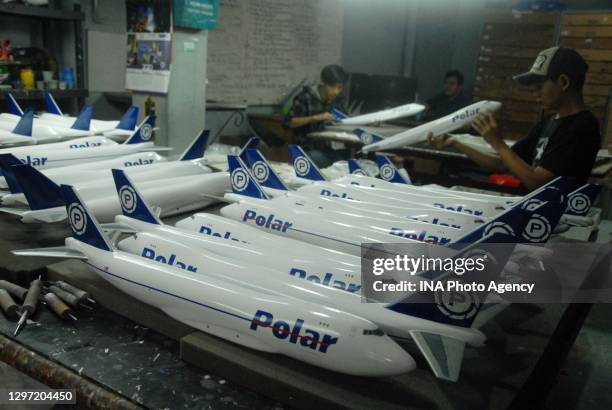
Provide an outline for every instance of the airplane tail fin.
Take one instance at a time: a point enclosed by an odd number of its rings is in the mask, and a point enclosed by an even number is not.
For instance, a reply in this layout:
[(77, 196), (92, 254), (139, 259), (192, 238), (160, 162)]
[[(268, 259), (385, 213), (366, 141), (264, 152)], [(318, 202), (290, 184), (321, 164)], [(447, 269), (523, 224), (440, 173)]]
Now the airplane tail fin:
[(387, 156), (380, 154), (375, 154), (375, 160), (379, 168), (379, 172), (382, 179), (388, 182), (396, 183), (401, 184), (412, 184), (411, 179), (406, 179), (389, 159)]
[(286, 191), (288, 191), (288, 188), (260, 152), (256, 149), (246, 149), (246, 156), (247, 160), (246, 163), (251, 169), (251, 174), (258, 183), (262, 186), (268, 188)]
[(13, 171), (12, 167), (16, 165), (20, 165), (23, 163), (12, 154), (0, 154), (0, 168), (7, 184), (11, 194), (17, 194), (22, 193), (22, 189), (17, 180)]
[(210, 130), (204, 129), (198, 135), (192, 142), (179, 158), (180, 161), (187, 161), (202, 158), (206, 149), (209, 140)]
[(86, 104), (82, 109), (75, 121), (71, 127), (73, 129), (84, 131), (89, 131), (90, 129), (91, 120), (93, 112), (93, 106), (90, 104)]
[(301, 147), (295, 144), (289, 144), (289, 149), (295, 172), (298, 177), (315, 181), (324, 181), (326, 180), (317, 166), (308, 156)]
[(349, 118), (349, 116), (341, 111), (335, 108), (333, 108), (328, 112), (333, 115), (335, 120), (338, 121)]
[(142, 143), (150, 141), (153, 131), (155, 125), (156, 115), (151, 115), (146, 117), (140, 125), (128, 139), (123, 143), (127, 145), (132, 144)]
[(45, 92), (44, 95), (47, 108), (47, 110), (49, 113), (62, 116), (64, 114), (63, 113), (56, 102), (54, 98), (50, 92)]
[(32, 136), (33, 123), (34, 113), (32, 109), (27, 109), (13, 130), (12, 133), (19, 135), (30, 137)]
[(351, 175), (355, 175), (368, 176), (366, 172), (361, 166), (357, 160), (353, 159), (349, 159), (348, 162), (349, 172)]
[[(403, 314), (447, 325), (471, 328), (479, 314), (489, 291), (477, 292), (441, 292), (432, 290), (426, 291), (414, 292), (401, 300), (386, 306), (387, 309)], [(458, 379), (461, 368), (466, 341), (427, 330), (411, 329), (409, 333), (430, 366), (436, 377), (453, 381)], [(511, 244), (512, 238), (502, 233), (494, 233), (487, 239), (488, 245), (484, 248), (477, 242), (457, 253), (451, 259), (481, 258), (485, 260), (485, 268), (481, 272), (472, 271), (471, 281), (477, 275), (479, 284), (498, 278), (516, 246)], [(445, 280), (454, 274), (444, 271), (428, 271), (423, 273), (424, 277), (439, 280)]]
[(352, 132), (359, 137), (362, 144), (367, 145), (383, 140), (384, 138), (374, 133), (371, 133), (362, 128), (357, 128)]
[(21, 187), (31, 209), (34, 210), (40, 210), (58, 207), (65, 205), (60, 187), (43, 174), (30, 165), (24, 164), (12, 166), (12, 169), (17, 181)]
[[(567, 189), (572, 183), (570, 178), (561, 178), (553, 181), (544, 188), (516, 202), (513, 207), (458, 239), (454, 243), (470, 243), (478, 240), (483, 237), (495, 232), (501, 232), (513, 237), (516, 243), (540, 243), (548, 240), (559, 221), (563, 213)], [(529, 213), (529, 220), (525, 226), (521, 221), (521, 216)]]
[(112, 252), (113, 248), (105, 236), (97, 221), (73, 187), (69, 185), (61, 185), (62, 197), (66, 207), (69, 222), (74, 238), (86, 244), (105, 251)]
[(569, 194), (567, 207), (564, 212), (571, 215), (582, 216), (586, 215), (595, 201), (601, 190), (601, 186), (594, 184), (586, 184)]
[(128, 217), (152, 224), (161, 225), (162, 223), (160, 220), (144, 200), (140, 193), (123, 170), (116, 169), (112, 169), (112, 173), (123, 214)]
[(247, 162), (246, 153), (248, 149), (257, 149), (261, 141), (259, 137), (253, 136), (247, 141), (241, 149), (238, 155), (242, 161), (246, 163)]
[(9, 107), (9, 111), (13, 114), (21, 117), (25, 114), (11, 93), (8, 93), (7, 96), (6, 100)]
[(116, 129), (124, 130), (129, 131), (134, 131), (136, 127), (138, 118), (139, 110), (138, 106), (131, 106), (124, 114), (116, 127)]
[(259, 199), (269, 199), (261, 187), (254, 178), (253, 179), (247, 168), (239, 156), (233, 155), (228, 155), (228, 161), (232, 191), (235, 194), (246, 196)]

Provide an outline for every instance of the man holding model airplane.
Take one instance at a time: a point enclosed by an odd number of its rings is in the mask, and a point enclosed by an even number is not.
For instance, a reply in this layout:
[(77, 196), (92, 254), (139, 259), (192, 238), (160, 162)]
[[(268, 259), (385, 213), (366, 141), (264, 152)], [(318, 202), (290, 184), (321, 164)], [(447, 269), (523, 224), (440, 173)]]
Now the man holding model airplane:
[(573, 49), (561, 47), (554, 47), (541, 51), (530, 70), (512, 78), (518, 83), (525, 86), (534, 85), (539, 88), (542, 104), (545, 110), (554, 112), (535, 125), (526, 137), (518, 141), (510, 148), (499, 135), (496, 121), (492, 113), (486, 112), (479, 115), (471, 126), (494, 148), (498, 155), (491, 155), (469, 146), (447, 135), (438, 136), (428, 135), (429, 140), (438, 147), (451, 146), (464, 153), (482, 167), (493, 170), (507, 170), (516, 176), (528, 190), (533, 190), (558, 176), (568, 176), (576, 178), (580, 184), (588, 179), (598, 151), (601, 145), (599, 125), (594, 115), (585, 107), (582, 90), (588, 66), (580, 54)]

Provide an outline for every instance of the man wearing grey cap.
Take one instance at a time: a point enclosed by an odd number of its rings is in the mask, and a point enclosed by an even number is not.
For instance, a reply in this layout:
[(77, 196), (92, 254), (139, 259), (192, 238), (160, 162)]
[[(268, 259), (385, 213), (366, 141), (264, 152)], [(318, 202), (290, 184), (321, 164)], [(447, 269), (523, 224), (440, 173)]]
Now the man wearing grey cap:
[(554, 113), (537, 123), (524, 138), (518, 141), (510, 148), (498, 134), (497, 122), (491, 112), (482, 113), (474, 122), (473, 127), (488, 142), (498, 155), (487, 154), (445, 136), (435, 138), (429, 137), (439, 146), (452, 146), (463, 152), (482, 167), (493, 170), (506, 170), (515, 175), (528, 190), (533, 190), (558, 176), (568, 176), (576, 178), (578, 183), (584, 183), (588, 179), (598, 151), (601, 145), (599, 125), (595, 117), (585, 106), (582, 91), (588, 66), (580, 54), (573, 49), (561, 47), (553, 47), (540, 52), (530, 70), (512, 78), (520, 84), (526, 86), (533, 85), (539, 88), (543, 108)]

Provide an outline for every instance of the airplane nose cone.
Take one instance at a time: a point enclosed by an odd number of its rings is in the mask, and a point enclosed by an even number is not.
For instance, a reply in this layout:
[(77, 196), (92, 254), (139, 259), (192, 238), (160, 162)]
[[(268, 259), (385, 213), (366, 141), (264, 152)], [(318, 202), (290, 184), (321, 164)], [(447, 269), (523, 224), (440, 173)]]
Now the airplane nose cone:
[(502, 103), (497, 101), (490, 101), (489, 103), (491, 111), (496, 111), (500, 109), (502, 105)]

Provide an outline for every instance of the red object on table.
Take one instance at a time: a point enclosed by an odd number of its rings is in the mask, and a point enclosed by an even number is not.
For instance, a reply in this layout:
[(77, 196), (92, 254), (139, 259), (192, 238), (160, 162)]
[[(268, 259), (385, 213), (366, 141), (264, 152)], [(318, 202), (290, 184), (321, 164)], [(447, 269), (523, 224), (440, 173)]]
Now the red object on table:
[(488, 178), (488, 182), (497, 185), (507, 186), (514, 187), (519, 187), (521, 183), (520, 180), (509, 174), (491, 174)]

